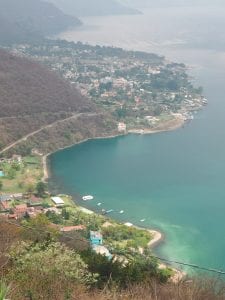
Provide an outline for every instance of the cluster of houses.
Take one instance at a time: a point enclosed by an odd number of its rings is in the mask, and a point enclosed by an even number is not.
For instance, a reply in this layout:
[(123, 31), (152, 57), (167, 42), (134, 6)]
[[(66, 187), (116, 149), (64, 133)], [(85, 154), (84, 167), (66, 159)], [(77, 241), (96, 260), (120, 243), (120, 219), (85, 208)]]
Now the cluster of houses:
[(0, 158), (0, 163), (4, 163), (5, 162), (10, 163), (14, 163), (14, 162), (18, 163), (22, 163), (22, 156), (20, 155), (15, 154), (10, 158)]
[[(60, 197), (50, 197), (53, 203), (53, 207), (44, 208), (42, 204), (42, 199), (37, 197), (34, 195), (28, 196), (21, 193), (14, 194), (8, 194), (0, 195), (0, 215), (5, 218), (10, 219), (18, 220), (27, 217), (31, 217), (31, 218), (35, 217), (39, 214), (43, 213), (47, 213), (48, 211), (53, 212), (56, 214), (60, 214), (61, 212), (60, 207), (63, 207), (65, 204), (64, 200)], [(109, 251), (103, 244), (103, 238), (101, 233), (97, 231), (90, 231), (90, 244), (92, 249), (98, 254), (105, 255), (108, 259), (112, 259), (112, 255)], [(66, 226), (55, 225), (62, 233), (66, 233), (74, 231), (82, 231), (86, 229), (86, 225)], [(20, 204), (13, 205), (15, 201)]]
[[(11, 164), (15, 163), (20, 164), (22, 163), (22, 157), (23, 156), (19, 155), (14, 154), (11, 158), (0, 158), (0, 164), (3, 163), (7, 163)], [(5, 176), (5, 172), (4, 171), (1, 167), (0, 165), (0, 178)]]
[[(60, 210), (57, 208), (64, 205), (64, 202), (60, 197), (52, 197), (53, 206), (46, 208), (44, 208), (42, 202), (44, 201), (40, 198), (34, 195), (30, 195), (19, 193), (15, 193), (17, 194), (4, 194), (0, 195), (0, 208), (1, 216), (5, 217), (9, 219), (14, 219), (16, 220), (21, 219), (26, 216), (33, 217), (34, 217), (41, 213), (45, 213), (49, 211), (53, 212), (57, 214), (60, 214)], [(58, 202), (53, 200), (53, 199), (57, 198)]]

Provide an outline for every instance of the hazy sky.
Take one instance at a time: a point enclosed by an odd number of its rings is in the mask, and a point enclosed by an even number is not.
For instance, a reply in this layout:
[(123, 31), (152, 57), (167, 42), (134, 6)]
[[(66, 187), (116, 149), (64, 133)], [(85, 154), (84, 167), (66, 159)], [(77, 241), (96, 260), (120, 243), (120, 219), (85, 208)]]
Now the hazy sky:
[(225, 7), (225, 1), (223, 0), (117, 0), (120, 1), (122, 3), (129, 5), (136, 6), (134, 7), (153, 6), (172, 6), (174, 5), (179, 6), (177, 5), (187, 6), (191, 5), (194, 6), (198, 5), (209, 6), (221, 5), (221, 6)]

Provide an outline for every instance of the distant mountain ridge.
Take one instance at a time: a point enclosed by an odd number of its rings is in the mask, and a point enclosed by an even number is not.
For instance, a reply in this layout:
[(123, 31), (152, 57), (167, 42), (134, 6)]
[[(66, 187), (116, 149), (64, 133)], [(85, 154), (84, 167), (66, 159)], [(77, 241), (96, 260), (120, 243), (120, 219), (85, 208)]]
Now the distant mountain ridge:
[(68, 14), (74, 15), (79, 17), (86, 16), (101, 16), (108, 15), (129, 14), (139, 14), (140, 12), (136, 9), (126, 6), (120, 3), (119, 1), (115, 0), (47, 0), (52, 3), (53, 3), (63, 11)]
[(21, 42), (29, 40), (33, 40), (39, 38), (49, 35), (58, 33), (67, 29), (70, 27), (81, 25), (81, 21), (76, 17), (67, 15), (61, 11), (51, 3), (46, 2), (38, 0), (0, 0), (0, 42), (1, 44), (13, 42)]

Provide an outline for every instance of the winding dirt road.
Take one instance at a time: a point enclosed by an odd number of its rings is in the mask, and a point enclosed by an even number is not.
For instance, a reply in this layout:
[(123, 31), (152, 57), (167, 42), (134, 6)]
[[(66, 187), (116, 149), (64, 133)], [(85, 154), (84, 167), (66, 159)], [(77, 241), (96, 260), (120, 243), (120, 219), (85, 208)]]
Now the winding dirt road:
[(76, 119), (80, 117), (81, 116), (85, 116), (89, 117), (97, 115), (97, 113), (77, 113), (79, 114), (75, 114), (67, 118), (60, 120), (58, 120), (52, 123), (42, 127), (37, 130), (30, 133), (26, 135), (20, 139), (12, 143), (6, 147), (4, 149), (0, 150), (0, 155), (9, 150), (18, 144), (25, 141), (30, 137), (33, 136), (38, 133), (45, 129), (50, 128), (62, 122), (68, 121), (68, 120), (72, 119)]

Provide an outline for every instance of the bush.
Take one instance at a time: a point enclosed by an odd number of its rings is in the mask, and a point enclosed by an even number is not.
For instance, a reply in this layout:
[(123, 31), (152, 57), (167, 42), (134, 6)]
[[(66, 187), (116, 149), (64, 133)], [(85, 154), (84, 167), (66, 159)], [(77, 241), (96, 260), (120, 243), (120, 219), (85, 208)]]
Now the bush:
[(56, 295), (60, 292), (64, 292), (64, 297), (69, 295), (70, 287), (80, 284), (83, 284), (87, 286), (91, 284), (95, 281), (96, 275), (88, 272), (87, 266), (78, 254), (74, 251), (69, 249), (57, 242), (45, 243), (20, 242), (13, 247), (9, 255), (12, 263), (12, 267), (8, 277), (13, 282), (17, 285), (19, 294), (17, 298), (28, 296), (32, 299), (40, 299), (39, 294), (45, 294), (45, 299), (57, 299)]

